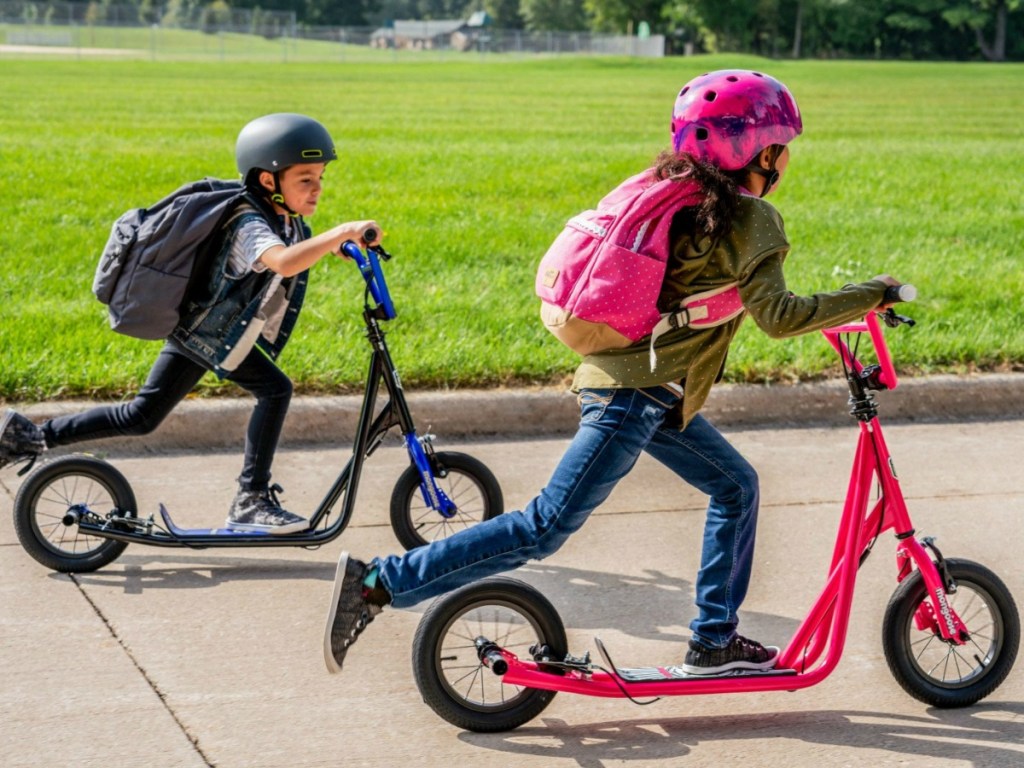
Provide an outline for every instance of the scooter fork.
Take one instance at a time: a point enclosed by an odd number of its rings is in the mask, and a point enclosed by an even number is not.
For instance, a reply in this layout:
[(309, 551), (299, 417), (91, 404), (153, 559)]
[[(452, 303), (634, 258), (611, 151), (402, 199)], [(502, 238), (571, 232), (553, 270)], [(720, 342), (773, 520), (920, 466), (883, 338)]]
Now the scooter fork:
[[(916, 610), (914, 619), (917, 628), (922, 631), (930, 631), (951, 645), (964, 645), (970, 640), (970, 634), (966, 626), (947, 599), (947, 594), (955, 592), (956, 584), (948, 576), (941, 553), (929, 536), (920, 542), (911, 536), (900, 542), (897, 548), (897, 564), (900, 582), (910, 574), (913, 564), (919, 569), (926, 586), (927, 600), (923, 600)], [(926, 547), (936, 553), (935, 562), (929, 557)]]

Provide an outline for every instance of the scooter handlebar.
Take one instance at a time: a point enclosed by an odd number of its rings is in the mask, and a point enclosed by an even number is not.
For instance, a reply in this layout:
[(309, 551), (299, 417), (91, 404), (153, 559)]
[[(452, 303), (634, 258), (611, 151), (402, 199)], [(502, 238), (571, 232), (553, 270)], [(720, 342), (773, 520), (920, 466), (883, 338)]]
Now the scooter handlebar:
[(883, 302), (885, 304), (890, 304), (915, 301), (917, 297), (917, 290), (915, 286), (911, 284), (900, 284), (902, 285), (889, 286), (885, 292)]

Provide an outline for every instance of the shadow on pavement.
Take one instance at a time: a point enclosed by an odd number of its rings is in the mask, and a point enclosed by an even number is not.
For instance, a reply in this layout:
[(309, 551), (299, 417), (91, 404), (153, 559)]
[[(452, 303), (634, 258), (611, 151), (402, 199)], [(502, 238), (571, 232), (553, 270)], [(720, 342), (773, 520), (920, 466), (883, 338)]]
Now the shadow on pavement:
[[(569, 630), (617, 631), (637, 639), (684, 642), (690, 637), (686, 627), (695, 614), (692, 581), (650, 569), (636, 575), (532, 563), (508, 574), (531, 584), (551, 599)], [(213, 589), (228, 582), (249, 581), (333, 581), (335, 574), (335, 563), (315, 563), (299, 560), (188, 554), (165, 556), (123, 555), (111, 569), (75, 575), (76, 581), (84, 587), (117, 590), (126, 594), (141, 594), (150, 589)], [(779, 639), (792, 635), (799, 622), (785, 617), (751, 611), (742, 611), (743, 626), (753, 633)], [(431, 603), (426, 601), (407, 611), (421, 614)]]
[[(223, 556), (199, 556), (183, 555), (166, 558), (125, 555), (118, 559), (118, 566), (111, 569), (74, 575), (77, 582), (83, 586), (113, 588), (128, 594), (141, 594), (147, 589), (210, 589), (228, 582), (280, 580), (309, 580), (332, 581), (335, 574), (334, 563), (312, 563), (298, 560), (276, 559), (260, 559)], [(54, 573), (50, 576), (57, 579), (63, 575)]]
[(540, 717), (542, 725), (527, 725), (503, 734), (459, 733), (459, 739), (474, 746), (517, 755), (541, 756), (590, 768), (604, 765), (608, 761), (643, 761), (647, 763), (697, 754), (701, 742), (784, 739), (815, 745), (866, 749), (946, 761), (961, 760), (975, 768), (1020, 765), (1024, 755), (1024, 703), (988, 703), (957, 710), (928, 709), (919, 717), (869, 711), (828, 711), (773, 713), (757, 715), (672, 718), (644, 718), (572, 725), (557, 719)]

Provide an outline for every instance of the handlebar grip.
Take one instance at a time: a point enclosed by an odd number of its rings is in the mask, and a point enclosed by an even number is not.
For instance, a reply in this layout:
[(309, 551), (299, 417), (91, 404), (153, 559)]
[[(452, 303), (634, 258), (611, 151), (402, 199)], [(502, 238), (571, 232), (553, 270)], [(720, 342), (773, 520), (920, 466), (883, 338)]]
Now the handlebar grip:
[(911, 302), (915, 300), (917, 296), (917, 291), (916, 287), (910, 284), (902, 284), (895, 286), (889, 286), (885, 292), (883, 302), (885, 304), (890, 304), (902, 302)]
[(362, 238), (366, 244), (372, 243), (374, 241), (378, 239), (378, 234), (377, 230), (371, 227), (365, 230), (362, 235)]

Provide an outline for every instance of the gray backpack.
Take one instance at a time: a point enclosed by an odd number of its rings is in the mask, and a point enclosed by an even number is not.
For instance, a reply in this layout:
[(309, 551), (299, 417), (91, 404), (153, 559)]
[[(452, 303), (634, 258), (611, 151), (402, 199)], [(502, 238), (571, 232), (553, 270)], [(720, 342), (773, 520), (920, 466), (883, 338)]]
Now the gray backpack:
[(111, 329), (136, 338), (152, 340), (167, 338), (177, 324), (192, 276), (201, 273), (209, 262), (209, 247), (246, 194), (240, 182), (208, 178), (185, 185), (148, 208), (130, 209), (115, 221), (99, 261), (92, 289), (97, 298), (108, 306)]

